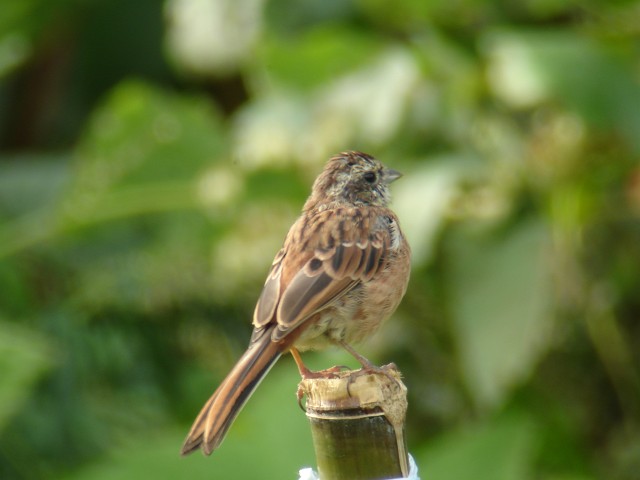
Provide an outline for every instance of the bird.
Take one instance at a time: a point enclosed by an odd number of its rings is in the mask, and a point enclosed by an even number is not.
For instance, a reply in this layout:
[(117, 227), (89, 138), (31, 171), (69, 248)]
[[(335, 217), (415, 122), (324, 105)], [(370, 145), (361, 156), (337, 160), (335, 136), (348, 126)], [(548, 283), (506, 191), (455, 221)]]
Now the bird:
[(390, 198), (389, 185), (401, 176), (400, 172), (386, 167), (371, 155), (356, 151), (346, 151), (331, 157), (314, 183), (300, 215), (287, 233), (282, 247), (276, 254), (254, 310), (252, 335), (247, 349), (198, 414), (182, 446), (181, 455), (187, 455), (199, 449), (207, 456), (219, 447), (231, 425), (256, 388), (283, 353), (291, 353), (303, 378), (322, 376), (323, 372), (313, 372), (305, 366), (299, 352), (309, 350), (320, 350), (335, 345), (343, 347), (355, 357), (365, 369), (373, 370), (377, 368), (351, 346), (370, 337), (397, 308), (406, 291), (410, 274), (410, 248), (395, 213), (389, 208)]

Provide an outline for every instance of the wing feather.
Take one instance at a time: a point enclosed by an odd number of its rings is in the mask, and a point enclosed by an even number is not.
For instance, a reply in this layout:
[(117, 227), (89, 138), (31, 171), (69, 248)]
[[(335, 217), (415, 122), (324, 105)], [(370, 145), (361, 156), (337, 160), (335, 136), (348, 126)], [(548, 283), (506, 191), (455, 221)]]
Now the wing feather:
[(348, 277), (336, 279), (324, 272), (315, 277), (310, 277), (302, 270), (295, 277), (283, 295), (277, 311), (277, 322), (283, 333), (285, 333), (316, 312), (324, 308), (346, 291), (353, 287), (357, 282)]
[[(295, 246), (303, 244), (299, 238), (289, 239), (292, 243), (285, 242), (285, 248), (277, 255), (255, 310), (254, 325), (260, 327), (272, 322), (277, 324), (277, 328), (272, 331), (272, 339), (279, 342), (309, 317), (329, 306), (360, 283), (370, 281), (385, 263), (386, 246), (390, 244), (390, 233), (386, 227), (370, 228), (378, 222), (378, 216), (360, 215), (351, 216), (359, 219), (360, 223), (349, 224), (327, 211), (323, 217), (318, 219), (316, 225), (321, 225), (322, 229), (316, 228), (318, 242), (309, 246), (306, 251), (295, 250)], [(288, 248), (293, 250), (288, 257), (284, 254)], [(313, 229), (313, 225), (304, 225), (309, 229)], [(365, 231), (369, 235), (361, 235)]]
[(285, 257), (285, 251), (283, 247), (278, 253), (274, 259), (270, 272), (265, 283), (261, 294), (254, 310), (254, 318), (253, 323), (255, 327), (261, 327), (266, 325), (272, 320), (276, 310), (280, 296), (282, 268), (283, 260)]

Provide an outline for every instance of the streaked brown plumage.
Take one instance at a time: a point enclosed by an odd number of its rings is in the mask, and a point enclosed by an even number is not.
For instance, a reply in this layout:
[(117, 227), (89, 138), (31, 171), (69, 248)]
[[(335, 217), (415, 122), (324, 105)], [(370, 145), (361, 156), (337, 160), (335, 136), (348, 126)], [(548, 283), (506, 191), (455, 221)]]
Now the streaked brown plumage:
[[(283, 247), (276, 256), (255, 309), (253, 322), (254, 328), (249, 347), (199, 413), (182, 448), (183, 456), (199, 448), (208, 455), (219, 446), (234, 419), (264, 376), (283, 353), (291, 350), (303, 376), (313, 375), (300, 361), (298, 350), (321, 349), (333, 344), (340, 344), (356, 355), (348, 345), (369, 337), (397, 307), (406, 290), (410, 272), (410, 249), (400, 229), (397, 217), (387, 206), (390, 200), (388, 185), (401, 175), (397, 172), (387, 168), (371, 156), (358, 152), (345, 152), (331, 158), (315, 182), (301, 215), (291, 228), (285, 239)], [(367, 367), (372, 367), (361, 356), (356, 357)]]

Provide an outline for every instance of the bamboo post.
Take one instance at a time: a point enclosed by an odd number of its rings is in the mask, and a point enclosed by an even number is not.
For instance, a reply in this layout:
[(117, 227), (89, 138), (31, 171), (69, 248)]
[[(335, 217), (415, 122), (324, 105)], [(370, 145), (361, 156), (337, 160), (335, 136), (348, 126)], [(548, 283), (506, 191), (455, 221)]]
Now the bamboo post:
[(407, 407), (406, 388), (400, 379), (400, 373), (392, 363), (376, 371), (360, 370), (335, 373), (320, 378), (304, 379), (299, 386), (299, 394), (306, 396), (306, 414), (310, 422), (319, 476), (323, 480), (374, 480), (407, 477), (409, 473), (408, 458), (404, 433), (404, 425)]

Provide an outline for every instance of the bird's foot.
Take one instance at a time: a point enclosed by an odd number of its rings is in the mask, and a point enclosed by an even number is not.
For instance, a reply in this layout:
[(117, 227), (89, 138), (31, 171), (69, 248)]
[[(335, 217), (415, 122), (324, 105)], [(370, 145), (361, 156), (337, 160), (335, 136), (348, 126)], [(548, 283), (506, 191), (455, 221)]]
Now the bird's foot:
[(366, 362), (362, 362), (362, 367), (355, 371), (353, 371), (349, 377), (347, 385), (347, 390), (351, 396), (350, 385), (359, 377), (364, 375), (377, 374), (385, 375), (392, 383), (399, 383), (398, 370), (396, 364), (392, 363), (379, 367), (366, 360)]

